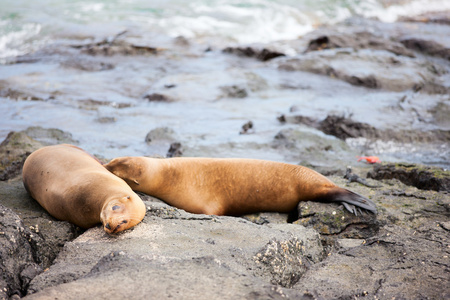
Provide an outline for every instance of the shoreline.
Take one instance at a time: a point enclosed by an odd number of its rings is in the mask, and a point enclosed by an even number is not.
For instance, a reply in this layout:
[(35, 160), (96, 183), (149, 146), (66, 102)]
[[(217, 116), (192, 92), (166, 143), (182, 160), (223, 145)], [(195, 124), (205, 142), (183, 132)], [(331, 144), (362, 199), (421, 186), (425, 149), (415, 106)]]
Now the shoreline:
[[(0, 148), (0, 270), (4, 276), (0, 281), (0, 299), (37, 299), (115, 297), (140, 299), (178, 297), (189, 299), (283, 298), (307, 299), (340, 298), (402, 298), (447, 299), (450, 295), (448, 274), (450, 198), (450, 172), (433, 166), (449, 167), (450, 45), (439, 38), (450, 33), (449, 23), (400, 22), (389, 24), (367, 19), (353, 18), (332, 27), (324, 27), (296, 41), (258, 45), (239, 45), (224, 52), (225, 47), (207, 47), (183, 38), (167, 39), (163, 45), (128, 32), (112, 39), (86, 40), (68, 40), (63, 44), (49, 45), (35, 53), (19, 57), (16, 62), (6, 66), (0, 82), (0, 109), (7, 114), (0, 122), (2, 141)], [(301, 164), (319, 171), (341, 186), (368, 197), (377, 204), (379, 214), (350, 215), (341, 204), (301, 202), (299, 219), (289, 224), (287, 214), (263, 213), (240, 217), (222, 217), (190, 214), (141, 193), (148, 212), (142, 223), (120, 235), (108, 237), (99, 226), (84, 231), (71, 224), (53, 219), (25, 191), (20, 178), (22, 163), (31, 152), (45, 145), (60, 143), (76, 144), (105, 161), (121, 155), (168, 155), (260, 158)], [(356, 161), (361, 155), (378, 155), (383, 162), (374, 166)], [(349, 165), (356, 177), (367, 181), (369, 187), (343, 177)], [(287, 48), (298, 49), (298, 56), (280, 55)]]

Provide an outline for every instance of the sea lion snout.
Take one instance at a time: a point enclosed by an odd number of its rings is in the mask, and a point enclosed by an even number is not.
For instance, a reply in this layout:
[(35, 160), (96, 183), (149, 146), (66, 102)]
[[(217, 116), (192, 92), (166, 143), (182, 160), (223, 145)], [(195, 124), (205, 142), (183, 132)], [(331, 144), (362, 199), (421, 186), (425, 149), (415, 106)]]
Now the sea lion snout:
[(125, 196), (121, 198), (115, 198), (110, 201), (103, 207), (101, 215), (101, 221), (102, 221), (104, 230), (109, 234), (117, 233), (132, 227), (139, 223), (143, 219), (145, 215), (146, 209), (144, 204), (140, 198), (136, 194), (131, 196)]
[(128, 223), (128, 220), (122, 220), (119, 224), (111, 226), (111, 224), (110, 223), (106, 223), (106, 226), (105, 224), (104, 229), (107, 233), (112, 234), (122, 231), (128, 228), (121, 228), (123, 225)]

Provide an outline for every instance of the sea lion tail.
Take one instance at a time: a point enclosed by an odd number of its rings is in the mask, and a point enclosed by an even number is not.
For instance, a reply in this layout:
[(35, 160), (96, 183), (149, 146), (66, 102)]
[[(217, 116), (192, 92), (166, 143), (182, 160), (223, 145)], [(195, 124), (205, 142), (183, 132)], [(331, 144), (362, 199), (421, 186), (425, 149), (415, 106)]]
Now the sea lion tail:
[(328, 193), (327, 197), (329, 201), (336, 202), (341, 202), (348, 211), (356, 215), (358, 210), (361, 212), (360, 208), (364, 209), (371, 212), (375, 214), (377, 213), (377, 209), (375, 203), (369, 199), (365, 197), (346, 189), (340, 188), (336, 188)]

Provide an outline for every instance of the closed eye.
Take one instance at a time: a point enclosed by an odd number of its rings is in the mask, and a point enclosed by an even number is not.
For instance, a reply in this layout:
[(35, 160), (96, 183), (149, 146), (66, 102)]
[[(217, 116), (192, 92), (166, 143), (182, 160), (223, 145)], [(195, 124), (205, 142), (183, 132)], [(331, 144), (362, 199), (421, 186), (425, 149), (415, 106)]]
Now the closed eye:
[(112, 210), (115, 210), (120, 209), (120, 206), (118, 205), (114, 205), (112, 208)]

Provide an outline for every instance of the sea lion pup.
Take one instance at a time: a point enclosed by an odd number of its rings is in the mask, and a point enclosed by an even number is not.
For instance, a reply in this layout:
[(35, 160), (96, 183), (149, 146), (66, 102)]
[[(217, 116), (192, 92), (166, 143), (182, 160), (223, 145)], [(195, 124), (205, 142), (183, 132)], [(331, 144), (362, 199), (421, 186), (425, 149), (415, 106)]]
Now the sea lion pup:
[(141, 157), (122, 157), (114, 159), (105, 165), (107, 169), (127, 182), (133, 190), (143, 192), (189, 212), (213, 215), (240, 215), (264, 211), (289, 212), (294, 211), (300, 201), (317, 201), (342, 202), (349, 211), (356, 214), (358, 207), (376, 213), (376, 206), (371, 200), (345, 189), (339, 187), (322, 175), (308, 168), (301, 166), (270, 161), (251, 159), (240, 159), (192, 158), (183, 157), (164, 159)]
[(111, 173), (95, 158), (83, 150), (73, 145), (62, 144), (42, 148), (32, 153), (25, 161), (22, 173), (24, 186), (29, 193), (49, 214), (58, 219), (68, 221), (83, 228), (90, 228), (101, 222), (106, 233), (116, 233), (132, 227), (139, 223), (145, 216), (146, 208), (139, 196), (121, 179)]

